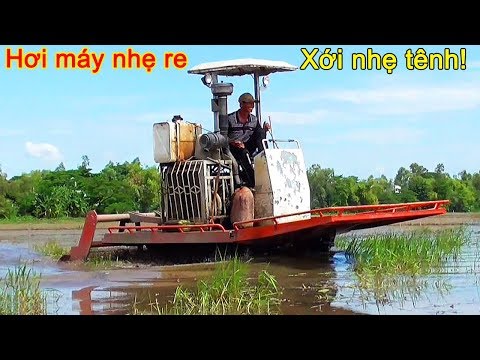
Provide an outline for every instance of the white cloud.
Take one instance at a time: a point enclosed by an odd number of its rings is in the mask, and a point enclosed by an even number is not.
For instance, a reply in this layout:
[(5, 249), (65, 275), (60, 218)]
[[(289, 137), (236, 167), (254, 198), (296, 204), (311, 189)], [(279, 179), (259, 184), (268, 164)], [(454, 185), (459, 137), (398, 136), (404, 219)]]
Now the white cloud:
[(423, 130), (408, 128), (393, 127), (391, 128), (373, 129), (375, 128), (354, 130), (340, 135), (316, 136), (308, 136), (300, 138), (302, 143), (329, 145), (360, 143), (371, 145), (398, 145), (415, 143), (422, 139), (424, 134)]
[(25, 147), (28, 154), (35, 157), (40, 158), (44, 160), (55, 161), (61, 160), (62, 156), (58, 148), (53, 145), (46, 143), (38, 143), (26, 142)]
[(416, 142), (421, 139), (423, 132), (417, 129), (401, 128), (390, 128), (386, 129), (365, 129), (354, 131), (332, 138), (332, 142), (344, 141), (355, 142), (359, 142), (378, 145), (393, 144), (403, 144)]
[(444, 87), (426, 87), (422, 88), (387, 89), (375, 90), (367, 90), (347, 91), (329, 94), (330, 99), (348, 102), (355, 104), (373, 106), (372, 111), (378, 113), (404, 113), (435, 112), (449, 110), (461, 110), (474, 108), (480, 106), (480, 88)]
[(327, 119), (332, 118), (331, 112), (324, 110), (314, 110), (310, 112), (274, 112), (262, 111), (262, 120), (268, 122), (269, 116), (273, 124), (277, 123), (286, 124), (290, 124), (294, 125), (299, 124), (314, 124)]
[(336, 106), (330, 102), (337, 102), (346, 103), (354, 107), (344, 111), (361, 111), (366, 114), (385, 115), (405, 115), (412, 114), (467, 110), (474, 109), (480, 107), (480, 85), (464, 84), (454, 84), (447, 86), (423, 86), (423, 85), (407, 87), (394, 87), (370, 88), (350, 90), (331, 91), (305, 95), (296, 99), (296, 102), (321, 102), (322, 106), (329, 107)]

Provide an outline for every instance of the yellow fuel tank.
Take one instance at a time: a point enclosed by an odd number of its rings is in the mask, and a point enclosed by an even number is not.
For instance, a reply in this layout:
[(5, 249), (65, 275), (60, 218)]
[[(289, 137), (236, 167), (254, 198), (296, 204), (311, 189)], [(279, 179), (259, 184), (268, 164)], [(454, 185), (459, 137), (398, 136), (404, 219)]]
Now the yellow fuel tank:
[(169, 122), (155, 123), (153, 128), (154, 142), (154, 161), (157, 163), (170, 163), (180, 161), (184, 161), (195, 155), (195, 146), (198, 136), (200, 136), (202, 132), (201, 125), (183, 121)]

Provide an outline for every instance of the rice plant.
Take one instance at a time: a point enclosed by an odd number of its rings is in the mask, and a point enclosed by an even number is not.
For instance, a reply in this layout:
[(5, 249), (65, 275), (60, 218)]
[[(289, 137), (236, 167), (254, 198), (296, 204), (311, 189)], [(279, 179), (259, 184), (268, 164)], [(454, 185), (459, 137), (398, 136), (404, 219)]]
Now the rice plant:
[(396, 301), (402, 304), (408, 301), (414, 305), (421, 299), (423, 295), (432, 290), (442, 296), (452, 288), (448, 283), (436, 281), (432, 275), (440, 272), (450, 262), (458, 260), (464, 245), (470, 241), (470, 235), (465, 226), (440, 230), (424, 229), (409, 232), (377, 234), (364, 237), (341, 238), (336, 240), (336, 247), (345, 251), (345, 255), (353, 265), (353, 269), (358, 278), (358, 289), (361, 301), (369, 301), (373, 298), (378, 306), (383, 305)]
[(393, 233), (377, 234), (365, 237), (357, 237), (338, 239), (335, 246), (345, 251), (347, 257), (354, 265), (354, 270), (359, 273), (368, 272), (399, 274), (425, 274), (437, 270), (445, 265), (447, 261), (457, 259), (463, 246), (467, 243), (469, 238), (465, 227), (437, 230), (425, 229), (402, 233)]
[(41, 245), (36, 244), (34, 247), (35, 251), (36, 251), (45, 256), (51, 257), (53, 259), (57, 261), (63, 256), (68, 254), (69, 253), (69, 249), (63, 247), (57, 243), (53, 241), (48, 242)]
[(24, 265), (12, 269), (8, 269), (5, 278), (1, 279), (0, 296), (0, 315), (47, 315), (47, 295), (40, 287), (40, 277), (36, 272)]
[(236, 258), (217, 264), (212, 277), (206, 280), (200, 280), (195, 287), (189, 289), (182, 285), (176, 288), (173, 299), (166, 306), (162, 306), (156, 302), (152, 305), (152, 309), (156, 314), (187, 315), (231, 315), (278, 314), (281, 301), (279, 297), (281, 292), (275, 278), (265, 270), (261, 271), (255, 279), (249, 277), (248, 264)]
[(118, 254), (114, 252), (105, 252), (100, 251), (96, 252), (91, 252), (89, 256), (84, 263), (87, 268), (93, 270), (101, 270), (112, 269), (117, 267), (121, 267), (127, 263), (122, 261), (121, 261)]

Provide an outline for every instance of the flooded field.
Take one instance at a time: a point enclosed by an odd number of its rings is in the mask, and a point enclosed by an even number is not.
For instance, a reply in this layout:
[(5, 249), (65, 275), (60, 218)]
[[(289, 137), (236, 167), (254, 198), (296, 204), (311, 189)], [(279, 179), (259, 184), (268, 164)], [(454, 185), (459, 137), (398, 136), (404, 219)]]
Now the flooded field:
[[(462, 249), (460, 257), (437, 272), (428, 276), (397, 278), (394, 285), (381, 288), (366, 288), (359, 286), (359, 280), (345, 254), (340, 251), (324, 254), (248, 254), (253, 272), (258, 272), (265, 269), (276, 277), (282, 290), (281, 314), (301, 314), (322, 315), (343, 314), (480, 314), (479, 271), (478, 267), (480, 235), (480, 215), (449, 214), (444, 216), (350, 233), (345, 236), (397, 231), (407, 231), (424, 226), (439, 228), (467, 225), (472, 237), (470, 242)], [(164, 265), (140, 255), (138, 261), (131, 261), (119, 268), (107, 269), (93, 269), (82, 264), (58, 263), (36, 252), (34, 246), (54, 241), (67, 248), (77, 243), (81, 233), (79, 229), (70, 230), (52, 229), (26, 230), (2, 228), (0, 232), (0, 278), (17, 265), (26, 264), (42, 276), (41, 286), (49, 293), (49, 314), (127, 314), (152, 310), (152, 304), (165, 304), (172, 298), (177, 285), (193, 286), (199, 279), (208, 278), (214, 266), (213, 259), (206, 257), (193, 260), (193, 264)]]

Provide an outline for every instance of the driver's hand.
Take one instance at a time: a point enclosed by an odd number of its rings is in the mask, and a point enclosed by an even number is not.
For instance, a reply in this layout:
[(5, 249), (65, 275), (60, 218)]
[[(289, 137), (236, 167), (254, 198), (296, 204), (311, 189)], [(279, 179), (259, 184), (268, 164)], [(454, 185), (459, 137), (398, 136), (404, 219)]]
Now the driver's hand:
[(264, 121), (263, 127), (266, 132), (267, 132), (271, 130), (271, 127), (269, 123), (265, 122)]
[(246, 147), (245, 146), (243, 142), (241, 141), (234, 141), (230, 142), (231, 145), (237, 148), (238, 148), (242, 149)]

